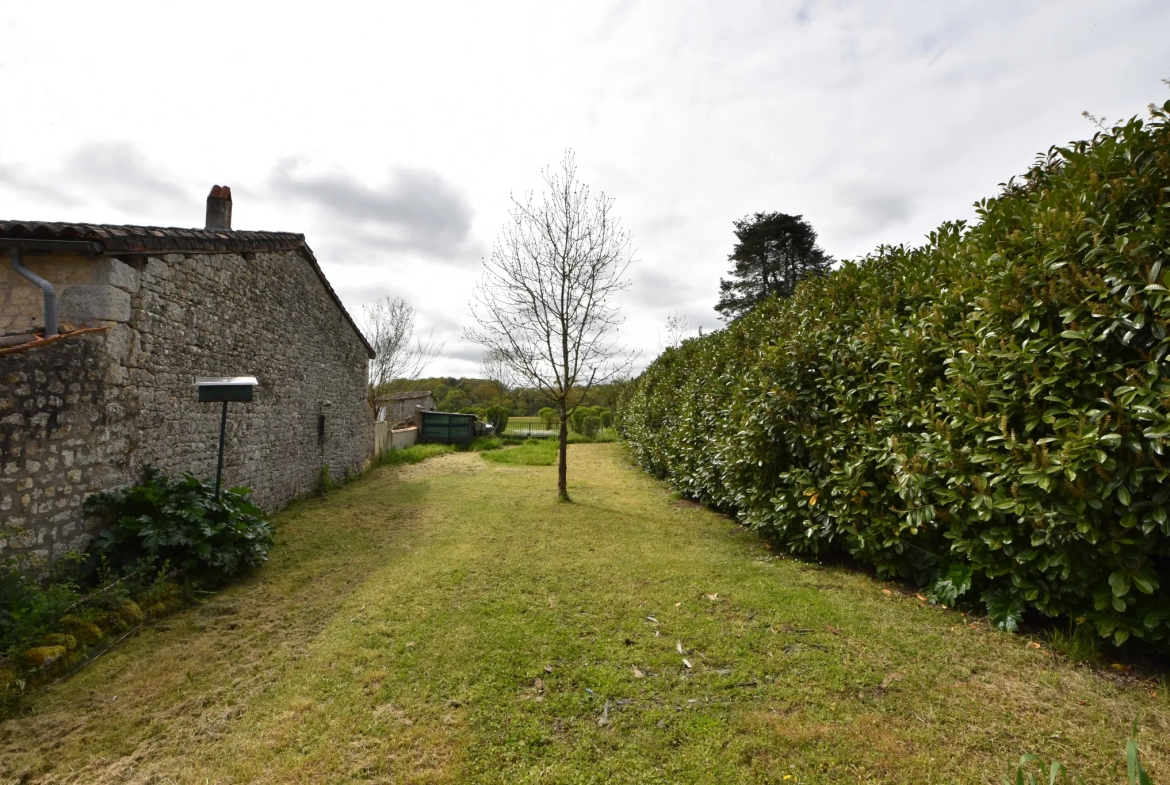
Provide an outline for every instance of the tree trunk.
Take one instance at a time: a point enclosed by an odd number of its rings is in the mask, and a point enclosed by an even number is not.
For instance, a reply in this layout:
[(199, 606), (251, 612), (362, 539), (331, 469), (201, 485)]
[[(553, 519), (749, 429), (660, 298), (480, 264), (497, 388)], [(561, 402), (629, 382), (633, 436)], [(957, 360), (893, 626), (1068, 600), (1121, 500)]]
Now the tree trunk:
[(558, 496), (561, 501), (570, 501), (567, 491), (567, 450), (568, 422), (566, 409), (561, 406), (560, 413), (559, 443), (558, 482)]

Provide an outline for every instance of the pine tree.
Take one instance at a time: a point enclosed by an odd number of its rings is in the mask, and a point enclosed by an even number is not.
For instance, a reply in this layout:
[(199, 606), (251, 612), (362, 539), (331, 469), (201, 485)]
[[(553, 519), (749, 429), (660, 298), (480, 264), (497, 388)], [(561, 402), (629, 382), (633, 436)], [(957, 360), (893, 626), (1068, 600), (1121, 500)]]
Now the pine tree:
[(720, 279), (720, 300), (715, 307), (725, 321), (733, 321), (748, 312), (759, 302), (770, 296), (785, 297), (791, 295), (799, 281), (811, 275), (818, 275), (827, 271), (833, 259), (816, 245), (817, 233), (802, 217), (779, 213), (757, 213), (734, 222), (737, 243), (728, 258), (732, 262), (731, 279)]

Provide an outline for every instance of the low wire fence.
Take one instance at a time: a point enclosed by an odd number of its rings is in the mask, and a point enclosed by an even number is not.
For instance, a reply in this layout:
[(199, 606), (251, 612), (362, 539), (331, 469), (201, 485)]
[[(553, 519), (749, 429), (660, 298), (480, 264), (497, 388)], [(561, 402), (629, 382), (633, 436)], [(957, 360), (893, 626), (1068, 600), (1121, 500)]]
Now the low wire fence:
[(516, 422), (509, 419), (501, 435), (510, 437), (521, 438), (554, 438), (559, 434), (556, 429), (550, 429), (541, 422), (534, 422), (526, 421)]

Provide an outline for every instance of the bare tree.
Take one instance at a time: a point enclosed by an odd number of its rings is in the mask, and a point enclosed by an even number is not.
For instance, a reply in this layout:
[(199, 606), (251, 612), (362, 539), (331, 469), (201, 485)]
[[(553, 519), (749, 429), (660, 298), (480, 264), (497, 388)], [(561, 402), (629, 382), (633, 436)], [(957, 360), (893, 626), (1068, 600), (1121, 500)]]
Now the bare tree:
[(487, 351), (483, 353), (481, 364), (481, 374), (494, 389), (496, 398), (495, 405), (502, 406), (509, 391), (511, 371), (504, 357), (498, 351)]
[(424, 338), (415, 336), (416, 308), (402, 297), (387, 296), (363, 308), (365, 336), (377, 354), (369, 366), (369, 399), (378, 419), (382, 418), (385, 406), (379, 398), (387, 393), (390, 383), (397, 379), (416, 380), (443, 348), (444, 342), (436, 342), (432, 331)]
[(543, 173), (547, 191), (538, 199), (529, 192), (522, 201), (513, 196), (510, 217), (495, 242), (490, 260), (485, 261), (482, 284), (475, 292), (471, 310), (479, 328), (465, 332), (465, 337), (497, 355), (513, 376), (541, 393), (557, 411), (559, 423), (558, 495), (567, 502), (567, 442), (569, 417), (594, 385), (606, 383), (624, 372), (632, 362), (615, 338), (623, 321), (613, 297), (628, 286), (625, 274), (634, 257), (631, 239), (612, 212), (613, 200), (603, 194), (591, 196), (588, 186), (578, 181), (574, 155), (568, 150), (558, 168), (547, 167)]
[(663, 346), (660, 339), (659, 353), (666, 348), (675, 348), (679, 346), (686, 340), (691, 337), (692, 328), (687, 317), (679, 312), (675, 312), (667, 316), (666, 323), (666, 342)]

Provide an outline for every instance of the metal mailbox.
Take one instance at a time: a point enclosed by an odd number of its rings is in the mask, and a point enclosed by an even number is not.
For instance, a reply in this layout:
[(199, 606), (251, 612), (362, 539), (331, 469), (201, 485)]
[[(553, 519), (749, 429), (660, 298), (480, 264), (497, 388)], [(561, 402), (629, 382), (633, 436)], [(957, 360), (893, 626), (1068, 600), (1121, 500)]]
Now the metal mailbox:
[(258, 382), (256, 378), (251, 376), (242, 377), (196, 377), (194, 381), (197, 388), (198, 401), (202, 403), (209, 402), (222, 402), (215, 490), (215, 499), (220, 499), (227, 411), (229, 402), (251, 402), (253, 398), (253, 391)]
[(253, 400), (253, 391), (258, 382), (255, 377), (244, 376), (242, 377), (196, 377), (195, 382), (198, 392), (198, 402), (249, 402)]

